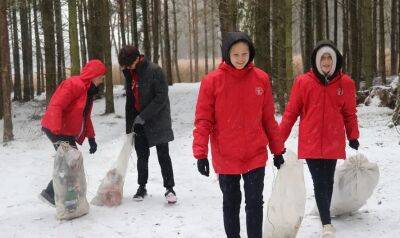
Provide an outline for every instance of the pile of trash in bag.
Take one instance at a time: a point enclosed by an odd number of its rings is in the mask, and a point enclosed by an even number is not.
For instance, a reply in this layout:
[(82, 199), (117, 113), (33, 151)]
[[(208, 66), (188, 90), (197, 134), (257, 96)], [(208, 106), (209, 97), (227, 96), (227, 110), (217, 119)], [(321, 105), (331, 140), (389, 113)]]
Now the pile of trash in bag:
[(99, 206), (117, 206), (121, 204), (123, 196), (123, 189), (124, 181), (129, 159), (132, 151), (134, 138), (132, 133), (127, 135), (126, 140), (121, 150), (116, 162), (111, 169), (107, 172), (100, 185), (97, 191), (96, 195), (91, 202), (91, 204)]
[(58, 147), (54, 163), (53, 178), (53, 183), (55, 196), (56, 214), (57, 218), (61, 220), (68, 220), (82, 216), (89, 212), (89, 206), (86, 197), (87, 186), (83, 163), (83, 158), (81, 152), (67, 143), (69, 142), (61, 142)]

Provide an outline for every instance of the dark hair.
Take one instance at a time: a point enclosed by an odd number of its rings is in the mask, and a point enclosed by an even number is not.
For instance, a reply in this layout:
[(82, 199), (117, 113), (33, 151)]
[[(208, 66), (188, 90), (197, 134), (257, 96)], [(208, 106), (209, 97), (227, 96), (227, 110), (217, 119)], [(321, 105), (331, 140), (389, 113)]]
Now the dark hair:
[(135, 46), (131, 45), (126, 45), (120, 49), (118, 56), (118, 61), (120, 66), (123, 67), (132, 65), (133, 62), (140, 56), (140, 52), (139, 51)]

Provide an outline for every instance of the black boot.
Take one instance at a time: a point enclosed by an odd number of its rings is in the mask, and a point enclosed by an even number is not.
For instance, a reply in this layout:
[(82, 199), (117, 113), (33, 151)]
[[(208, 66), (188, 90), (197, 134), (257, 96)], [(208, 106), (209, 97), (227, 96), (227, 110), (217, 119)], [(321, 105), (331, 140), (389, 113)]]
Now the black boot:
[(143, 200), (146, 195), (147, 197), (147, 191), (145, 187), (146, 186), (140, 185), (138, 189), (137, 190), (136, 194), (133, 196), (133, 200), (137, 201), (141, 201)]

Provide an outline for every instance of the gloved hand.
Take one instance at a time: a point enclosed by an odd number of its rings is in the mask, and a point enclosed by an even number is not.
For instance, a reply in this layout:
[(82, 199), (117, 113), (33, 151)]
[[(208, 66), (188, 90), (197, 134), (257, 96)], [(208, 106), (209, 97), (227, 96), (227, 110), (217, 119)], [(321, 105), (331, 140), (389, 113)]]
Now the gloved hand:
[(134, 125), (135, 127), (136, 124), (143, 125), (145, 124), (145, 122), (140, 116), (139, 114), (134, 120), (133, 126)]
[(197, 160), (197, 164), (198, 170), (200, 173), (201, 174), (208, 177), (209, 175), (209, 162), (207, 158), (202, 158), (204, 159), (199, 159)]
[(97, 150), (97, 144), (95, 140), (95, 138), (89, 138), (88, 140), (90, 147), (89, 152), (91, 153), (89, 154), (94, 154)]
[(353, 139), (355, 140), (349, 140), (349, 146), (354, 149), (357, 150), (358, 150), (360, 144), (359, 143), (358, 139)]
[(144, 130), (143, 126), (145, 122), (139, 115), (134, 119), (132, 131), (137, 135), (140, 135), (144, 133), (143, 130), (144, 132)]
[(283, 166), (284, 162), (283, 156), (282, 154), (280, 155), (274, 155), (273, 159), (274, 161), (274, 166), (279, 170), (282, 164)]

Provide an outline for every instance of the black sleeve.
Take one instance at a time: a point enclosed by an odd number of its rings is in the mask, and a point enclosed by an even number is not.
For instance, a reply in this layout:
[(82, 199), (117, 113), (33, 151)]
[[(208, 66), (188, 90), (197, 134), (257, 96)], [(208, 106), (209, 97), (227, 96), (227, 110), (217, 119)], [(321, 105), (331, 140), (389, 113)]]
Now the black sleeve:
[(154, 75), (154, 84), (153, 82), (155, 92), (155, 96), (151, 102), (141, 111), (140, 116), (140, 117), (146, 121), (150, 119), (156, 115), (164, 106), (167, 102), (168, 96), (168, 83), (167, 83), (165, 74), (161, 68), (157, 68)]
[(132, 132), (132, 128), (134, 119), (134, 112), (133, 108), (134, 102), (134, 98), (132, 90), (132, 78), (130, 73), (129, 70), (124, 70), (123, 73), (125, 77), (126, 100), (125, 108), (126, 128), (126, 133), (128, 134)]

